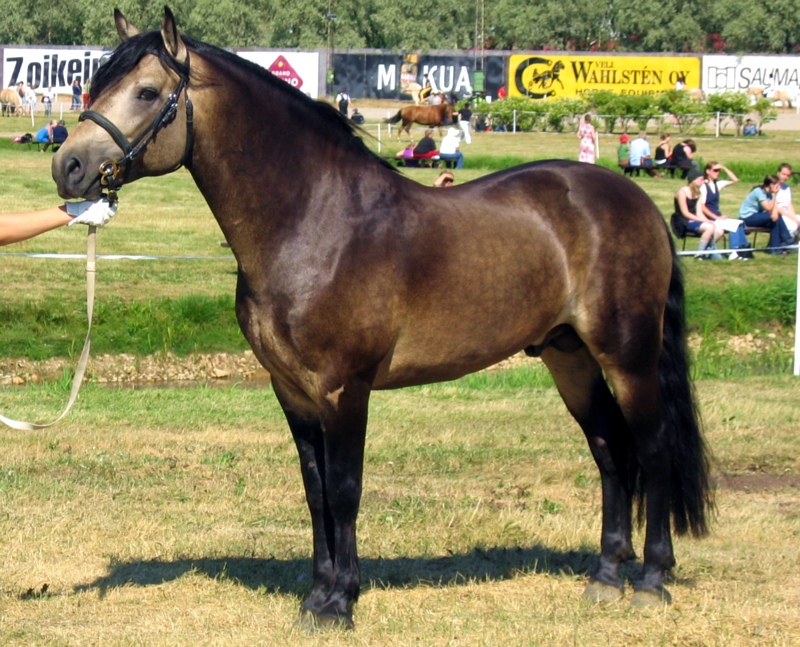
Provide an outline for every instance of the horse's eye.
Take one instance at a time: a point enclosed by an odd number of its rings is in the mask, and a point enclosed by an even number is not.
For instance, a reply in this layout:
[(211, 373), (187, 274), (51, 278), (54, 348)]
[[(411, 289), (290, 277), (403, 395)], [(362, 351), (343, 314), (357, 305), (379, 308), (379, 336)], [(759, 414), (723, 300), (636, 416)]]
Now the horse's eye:
[(158, 96), (158, 92), (151, 88), (147, 88), (140, 90), (137, 99), (144, 101), (151, 102), (155, 100)]

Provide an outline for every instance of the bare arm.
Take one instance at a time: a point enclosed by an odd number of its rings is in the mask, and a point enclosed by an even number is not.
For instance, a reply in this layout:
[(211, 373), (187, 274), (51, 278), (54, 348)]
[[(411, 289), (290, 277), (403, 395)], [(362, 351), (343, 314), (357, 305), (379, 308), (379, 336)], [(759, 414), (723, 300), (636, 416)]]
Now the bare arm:
[(721, 164), (719, 166), (721, 170), (725, 172), (729, 179), (732, 183), (738, 182), (739, 178), (729, 169), (725, 166)]
[(64, 205), (33, 212), (25, 213), (18, 213), (0, 214), (0, 246), (16, 243), (68, 224), (73, 219), (68, 214)]

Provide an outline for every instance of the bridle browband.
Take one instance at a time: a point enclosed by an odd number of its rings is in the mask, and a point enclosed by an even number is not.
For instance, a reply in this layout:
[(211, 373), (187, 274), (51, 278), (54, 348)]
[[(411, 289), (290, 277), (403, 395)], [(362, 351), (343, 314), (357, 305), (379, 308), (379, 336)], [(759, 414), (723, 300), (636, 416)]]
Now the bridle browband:
[[(157, 136), (158, 132), (173, 122), (177, 115), (180, 94), (185, 93), (187, 132), (184, 154), (181, 160), (172, 170), (173, 172), (182, 166), (188, 166), (193, 144), (193, 105), (186, 90), (188, 83), (188, 58), (185, 73), (179, 73), (180, 79), (174, 91), (170, 93), (161, 109), (149, 126), (132, 141), (128, 140), (124, 134), (108, 119), (96, 111), (88, 110), (81, 114), (78, 121), (90, 120), (94, 122), (108, 133), (123, 152), (123, 156), (116, 160), (110, 159), (102, 163), (99, 169), (100, 182), (114, 194), (128, 179), (131, 163), (149, 144)], [(119, 180), (120, 171), (124, 165), (124, 176)]]

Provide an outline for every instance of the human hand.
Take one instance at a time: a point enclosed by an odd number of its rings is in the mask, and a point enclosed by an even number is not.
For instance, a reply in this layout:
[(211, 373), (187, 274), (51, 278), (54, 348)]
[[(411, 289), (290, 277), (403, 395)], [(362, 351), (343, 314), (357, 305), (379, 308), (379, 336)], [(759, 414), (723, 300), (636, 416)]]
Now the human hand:
[(109, 222), (112, 217), (116, 214), (117, 204), (111, 204), (104, 195), (101, 199), (78, 202), (69, 202), (65, 204), (67, 212), (74, 219), (67, 225), (81, 224), (98, 227), (102, 227)]

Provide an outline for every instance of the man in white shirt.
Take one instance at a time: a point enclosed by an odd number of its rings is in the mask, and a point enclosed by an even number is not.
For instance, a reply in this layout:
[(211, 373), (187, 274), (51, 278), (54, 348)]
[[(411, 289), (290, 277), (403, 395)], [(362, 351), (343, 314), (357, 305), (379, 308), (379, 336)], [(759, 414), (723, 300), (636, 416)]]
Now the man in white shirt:
[(792, 174), (792, 168), (787, 162), (780, 165), (776, 174), (780, 181), (780, 189), (776, 195), (779, 210), (789, 232), (792, 236), (796, 236), (800, 224), (800, 220), (793, 204), (791, 189), (787, 183)]
[(629, 166), (635, 170), (637, 177), (639, 174), (639, 169), (643, 170), (652, 177), (658, 177), (659, 175), (652, 162), (651, 150), (649, 142), (647, 141), (645, 132), (641, 132), (630, 144), (630, 149)]

